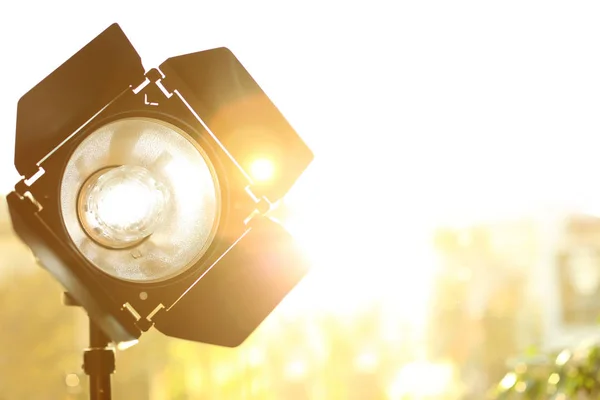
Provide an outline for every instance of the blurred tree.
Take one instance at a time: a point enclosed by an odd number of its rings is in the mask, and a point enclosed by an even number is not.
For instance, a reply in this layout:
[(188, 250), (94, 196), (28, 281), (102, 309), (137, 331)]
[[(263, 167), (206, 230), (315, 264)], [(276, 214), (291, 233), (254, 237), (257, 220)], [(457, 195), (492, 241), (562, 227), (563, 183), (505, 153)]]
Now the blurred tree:
[(59, 286), (41, 269), (34, 272), (6, 276), (0, 282), (0, 319), (2, 326), (0, 333), (0, 343), (4, 344), (0, 357), (0, 393), (10, 399), (56, 399), (65, 398), (67, 391), (65, 380), (67, 372), (80, 369), (80, 349), (76, 348), (76, 336), (73, 327), (76, 310), (62, 306), (60, 296), (61, 292)]
[(171, 398), (169, 394), (170, 386), (161, 381), (162, 373), (169, 366), (170, 358), (168, 347), (171, 340), (158, 332), (151, 330), (140, 337), (140, 343), (124, 351), (118, 351), (116, 356), (116, 373), (112, 377), (114, 398), (119, 399), (124, 398), (147, 399), (149, 400)]
[(525, 357), (521, 362), (517, 363), (514, 369), (508, 372), (491, 392), (491, 399), (548, 400), (570, 399), (585, 400), (600, 399), (600, 348), (596, 344), (589, 347), (579, 349), (575, 352), (566, 349), (557, 355), (553, 354), (547, 356)]
[[(27, 272), (4, 275), (0, 281), (0, 324), (0, 343), (4, 344), (0, 357), (0, 393), (8, 399), (26, 399), (30, 400), (65, 399), (88, 399), (87, 378), (81, 370), (83, 351), (87, 344), (87, 317), (81, 308), (63, 306), (61, 300), (62, 288), (42, 269), (36, 268)], [(112, 376), (114, 398), (150, 399), (151, 380), (156, 371), (162, 371), (169, 365), (170, 357), (167, 351), (168, 339), (158, 334), (146, 334), (139, 345), (117, 355), (117, 374)], [(175, 385), (170, 385), (169, 390)]]

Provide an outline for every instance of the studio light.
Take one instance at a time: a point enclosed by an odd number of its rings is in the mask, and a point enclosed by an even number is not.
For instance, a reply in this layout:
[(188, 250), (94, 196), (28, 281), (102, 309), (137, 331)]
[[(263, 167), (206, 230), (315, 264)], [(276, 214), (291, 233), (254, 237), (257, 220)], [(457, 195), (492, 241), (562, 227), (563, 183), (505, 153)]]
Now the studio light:
[(116, 23), (102, 33), (22, 97), (18, 105), (15, 156), (15, 165), (23, 178), (7, 198), (14, 229), (44, 267), (62, 284), (73, 301), (85, 308), (94, 324), (114, 343), (128, 343), (153, 326), (168, 336), (225, 346), (239, 346), (307, 272), (307, 265), (288, 232), (268, 216), (313, 159), (313, 154), (234, 55), (224, 47), (170, 58), (158, 67), (145, 72), (138, 54)]

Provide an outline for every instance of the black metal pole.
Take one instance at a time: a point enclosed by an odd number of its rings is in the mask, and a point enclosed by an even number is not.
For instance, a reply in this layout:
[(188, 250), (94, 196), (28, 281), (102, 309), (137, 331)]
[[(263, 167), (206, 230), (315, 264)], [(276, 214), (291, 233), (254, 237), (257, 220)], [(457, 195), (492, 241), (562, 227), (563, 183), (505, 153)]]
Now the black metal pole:
[(89, 377), (90, 400), (111, 400), (111, 374), (115, 372), (115, 355), (114, 350), (108, 347), (111, 342), (101, 329), (99, 328), (90, 320), (89, 326), (90, 346), (84, 353), (84, 361), (83, 368), (85, 372)]
[[(84, 351), (83, 370), (89, 377), (90, 400), (111, 400), (111, 379), (110, 375), (115, 372), (116, 361), (114, 349), (109, 347), (111, 341), (99, 327), (90, 319), (89, 322), (89, 335), (90, 347)], [(80, 306), (66, 291), (63, 295), (63, 304), (67, 306)]]

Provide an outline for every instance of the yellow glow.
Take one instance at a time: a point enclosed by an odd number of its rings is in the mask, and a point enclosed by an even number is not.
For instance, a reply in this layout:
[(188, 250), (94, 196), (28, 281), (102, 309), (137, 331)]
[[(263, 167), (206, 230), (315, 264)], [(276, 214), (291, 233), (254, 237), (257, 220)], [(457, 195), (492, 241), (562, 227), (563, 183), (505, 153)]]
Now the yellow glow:
[(519, 363), (515, 368), (515, 372), (518, 374), (524, 374), (527, 370), (527, 365), (524, 363)]
[(80, 380), (77, 374), (68, 374), (65, 379), (65, 382), (67, 386), (71, 387), (75, 387), (79, 385), (80, 384)]
[(133, 165), (126, 165), (95, 173), (88, 179), (80, 191), (77, 206), (80, 219), (82, 225), (90, 237), (97, 241), (110, 247), (121, 247), (133, 244), (152, 234), (159, 223), (161, 214), (170, 196), (166, 187), (155, 179), (150, 171), (142, 167)]
[(307, 368), (306, 363), (302, 360), (294, 360), (289, 363), (286, 367), (284, 372), (287, 379), (290, 380), (300, 380), (305, 376), (307, 372)]
[(257, 379), (253, 379), (251, 382), (250, 387), (251, 392), (253, 395), (257, 395), (258, 394), (264, 389), (265, 385), (261, 380)]
[(556, 359), (556, 364), (560, 366), (564, 365), (571, 357), (571, 353), (570, 350), (566, 349), (559, 353)]
[(225, 364), (220, 364), (215, 368), (213, 372), (213, 376), (217, 384), (222, 385), (226, 384), (234, 375), (233, 366)]
[(517, 377), (515, 373), (511, 372), (508, 372), (501, 381), (500, 384), (500, 388), (506, 390), (512, 388), (515, 384), (517, 380)]
[(205, 377), (202, 370), (199, 366), (193, 365), (188, 365), (185, 369), (185, 373), (186, 389), (189, 391), (190, 395), (200, 395), (204, 388), (204, 381)]
[(379, 360), (376, 352), (370, 351), (364, 351), (356, 358), (355, 362), (355, 366), (359, 371), (368, 372), (373, 372), (377, 368)]
[(451, 388), (453, 381), (453, 370), (451, 365), (447, 364), (436, 364), (425, 362), (417, 362), (407, 365), (398, 372), (389, 389), (388, 394), (391, 399), (401, 399), (408, 395), (423, 397), (432, 396), (442, 396), (448, 393)]
[(515, 387), (515, 390), (520, 393), (524, 393), (527, 388), (527, 384), (524, 382), (518, 382)]
[(258, 366), (264, 362), (264, 352), (262, 348), (258, 347), (254, 346), (256, 347), (251, 347), (248, 351), (247, 358), (248, 364), (253, 367), (254, 367)]
[(552, 373), (548, 379), (548, 383), (551, 385), (556, 385), (560, 381), (560, 377), (558, 373)]
[(125, 342), (121, 342), (117, 344), (117, 349), (120, 351), (124, 351), (138, 344), (140, 342), (136, 339), (133, 340)]
[(250, 174), (252, 179), (257, 182), (265, 182), (270, 180), (274, 177), (275, 173), (275, 167), (274, 163), (270, 160), (265, 158), (261, 158), (253, 161), (250, 166)]
[(113, 186), (98, 202), (98, 217), (108, 225), (116, 227), (127, 226), (137, 223), (148, 216), (154, 204), (154, 200), (149, 190), (145, 187), (135, 182), (126, 182)]

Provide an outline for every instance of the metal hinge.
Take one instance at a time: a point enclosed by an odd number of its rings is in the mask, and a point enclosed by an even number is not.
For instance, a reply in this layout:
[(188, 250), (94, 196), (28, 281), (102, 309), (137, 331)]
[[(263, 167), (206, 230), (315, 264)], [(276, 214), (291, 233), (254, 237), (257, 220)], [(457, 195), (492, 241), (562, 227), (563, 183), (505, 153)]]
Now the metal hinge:
[[(145, 80), (139, 85), (133, 89), (133, 93), (137, 95), (145, 89), (147, 89), (149, 85), (154, 85), (158, 88), (165, 98), (169, 99), (174, 94), (167, 90), (163, 84), (163, 80), (166, 76), (157, 68), (153, 68), (145, 74)], [(146, 105), (153, 106), (159, 106), (159, 99), (153, 97), (148, 95), (148, 90), (144, 95), (144, 101)]]
[(247, 186), (245, 189), (246, 192), (252, 199), (256, 204), (255, 209), (244, 219), (244, 224), (247, 225), (255, 218), (260, 216), (264, 216), (270, 212), (273, 208), (273, 205), (266, 197), (262, 196), (260, 197), (255, 194), (250, 186)]
[(14, 192), (18, 195), (21, 200), (27, 199), (30, 205), (34, 208), (33, 212), (37, 212), (42, 211), (43, 207), (35, 197), (31, 191), (30, 186), (45, 172), (41, 167), (40, 170), (29, 179), (23, 179), (16, 184)]

